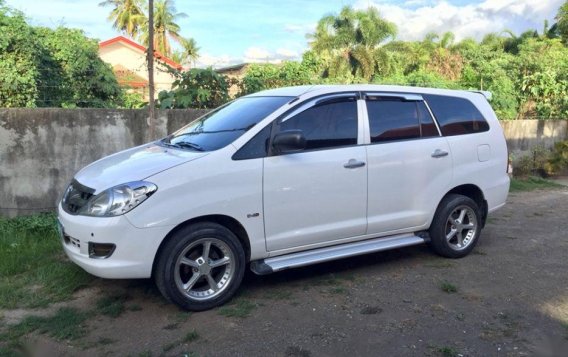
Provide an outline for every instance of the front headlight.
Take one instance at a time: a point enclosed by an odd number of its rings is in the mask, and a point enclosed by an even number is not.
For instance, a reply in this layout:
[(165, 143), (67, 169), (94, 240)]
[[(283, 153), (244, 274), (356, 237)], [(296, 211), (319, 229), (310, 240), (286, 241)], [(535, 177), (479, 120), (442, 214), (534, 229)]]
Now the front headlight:
[(138, 181), (119, 185), (106, 190), (90, 198), (86, 205), (81, 208), (78, 213), (79, 215), (106, 217), (122, 215), (132, 210), (143, 202), (157, 190), (157, 186), (151, 183), (142, 181)]

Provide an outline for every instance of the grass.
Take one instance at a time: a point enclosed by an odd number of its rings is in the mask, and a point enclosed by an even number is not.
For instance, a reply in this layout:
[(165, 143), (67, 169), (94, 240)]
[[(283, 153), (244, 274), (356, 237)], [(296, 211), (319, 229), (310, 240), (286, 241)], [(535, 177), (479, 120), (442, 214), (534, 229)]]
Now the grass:
[(102, 297), (96, 301), (96, 311), (101, 314), (107, 316), (114, 318), (119, 317), (126, 309), (124, 302), (129, 299), (129, 295), (125, 292), (121, 292)]
[(438, 347), (437, 351), (441, 356), (446, 357), (457, 357), (459, 354), (454, 348), (446, 346), (442, 347)]
[(271, 289), (267, 291), (262, 295), (262, 298), (272, 300), (288, 300), (292, 298), (293, 296), (292, 292), (288, 291), (289, 290), (277, 289)]
[(32, 316), (27, 317), (17, 324), (10, 327), (5, 333), (0, 336), (2, 340), (16, 341), (21, 337), (34, 331), (41, 334), (45, 334), (57, 340), (74, 340), (84, 336), (86, 332), (84, 324), (90, 314), (74, 308), (64, 307), (58, 310), (54, 315), (46, 317)]
[(223, 306), (218, 310), (219, 314), (226, 317), (230, 317), (245, 318), (249, 316), (257, 307), (257, 305), (246, 298), (240, 297), (235, 299), (227, 305)]
[(561, 325), (564, 329), (566, 334), (564, 338), (568, 340), (568, 321), (561, 321)]
[(342, 286), (337, 286), (328, 290), (329, 293), (338, 295), (342, 295), (347, 294), (348, 291), (347, 288), (346, 288)]
[(182, 339), (162, 346), (162, 351), (164, 352), (168, 352), (184, 343), (187, 344), (191, 343), (199, 339), (200, 337), (196, 330), (194, 329), (186, 334)]
[(457, 286), (454, 285), (447, 281), (443, 281), (440, 285), (441, 290), (447, 293), (456, 293), (458, 290)]
[(537, 189), (558, 188), (566, 187), (556, 183), (542, 178), (536, 177), (530, 177), (521, 179), (513, 178), (511, 181), (510, 188), (510, 192), (532, 191)]
[(441, 260), (437, 260), (423, 264), (427, 267), (444, 269), (445, 268), (450, 268), (455, 266), (455, 263), (446, 259), (439, 259)]
[(38, 215), (8, 219), (0, 217), (0, 308), (8, 309), (44, 307), (52, 303), (69, 299), (75, 291), (89, 283), (94, 278), (69, 261), (64, 255), (57, 233), (54, 214), (40, 214)]
[(184, 336), (183, 341), (185, 343), (190, 343), (200, 338), (200, 337), (196, 330), (193, 330), (189, 332)]
[(137, 304), (133, 304), (129, 306), (128, 305), (127, 310), (135, 312), (137, 311), (141, 311), (142, 309), (143, 308), (139, 305)]
[(312, 279), (311, 284), (314, 286), (332, 286), (341, 285), (341, 280), (332, 273), (331, 274), (323, 275)]

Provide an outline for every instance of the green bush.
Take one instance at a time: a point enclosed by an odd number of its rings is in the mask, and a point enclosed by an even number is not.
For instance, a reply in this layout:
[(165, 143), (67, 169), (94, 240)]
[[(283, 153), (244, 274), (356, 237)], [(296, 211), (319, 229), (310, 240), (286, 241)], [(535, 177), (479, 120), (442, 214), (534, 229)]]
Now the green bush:
[(568, 171), (568, 140), (556, 143), (548, 161), (549, 168), (551, 172), (556, 174), (561, 173)]
[(542, 177), (549, 177), (552, 173), (549, 162), (551, 155), (551, 151), (543, 146), (539, 145), (532, 148), (530, 152), (515, 159), (513, 175), (523, 177), (534, 175)]
[(229, 85), (225, 76), (219, 74), (211, 68), (203, 69), (193, 68), (184, 72), (172, 72), (177, 78), (173, 83), (171, 91), (161, 91), (159, 94), (160, 109), (183, 108), (193, 108), (200, 109), (215, 108), (227, 102), (229, 99), (228, 91)]

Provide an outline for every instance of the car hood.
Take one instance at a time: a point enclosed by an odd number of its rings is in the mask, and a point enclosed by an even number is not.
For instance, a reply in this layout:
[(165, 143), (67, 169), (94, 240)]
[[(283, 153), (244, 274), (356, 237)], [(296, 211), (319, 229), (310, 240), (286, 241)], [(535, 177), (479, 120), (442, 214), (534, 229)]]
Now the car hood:
[(171, 168), (207, 155), (207, 153), (166, 147), (152, 143), (122, 151), (103, 158), (90, 164), (78, 172), (75, 176), (75, 180), (81, 184), (91, 188), (97, 193), (114, 186), (124, 183), (142, 180), (148, 177)]

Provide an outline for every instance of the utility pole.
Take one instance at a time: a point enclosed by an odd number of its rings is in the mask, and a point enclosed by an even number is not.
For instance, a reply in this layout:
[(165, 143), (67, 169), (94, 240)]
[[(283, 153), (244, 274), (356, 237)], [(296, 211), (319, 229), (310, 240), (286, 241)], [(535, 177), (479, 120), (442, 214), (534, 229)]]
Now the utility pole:
[(149, 39), (147, 57), (148, 70), (149, 88), (149, 122), (150, 140), (154, 140), (155, 136), (155, 110), (154, 87), (154, 13), (153, 0), (149, 0), (148, 17), (148, 25)]

